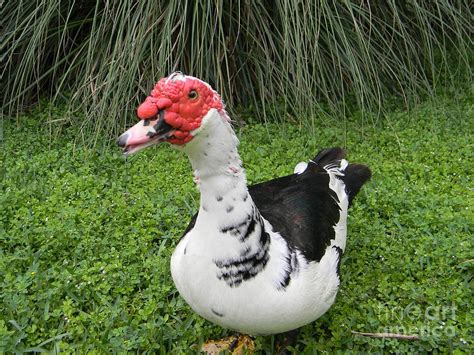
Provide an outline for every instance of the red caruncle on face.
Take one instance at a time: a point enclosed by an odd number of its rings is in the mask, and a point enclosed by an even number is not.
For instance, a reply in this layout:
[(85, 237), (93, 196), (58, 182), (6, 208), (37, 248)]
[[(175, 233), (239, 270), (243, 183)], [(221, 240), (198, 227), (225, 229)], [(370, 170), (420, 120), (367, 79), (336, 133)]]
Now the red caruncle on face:
[(205, 115), (213, 108), (221, 110), (223, 106), (220, 96), (205, 83), (197, 79), (190, 77), (184, 77), (184, 79), (162, 78), (155, 86), (151, 93), (137, 109), (137, 114), (140, 119), (155, 119), (159, 112), (164, 109), (164, 121), (175, 129), (174, 134), (167, 140), (173, 144), (183, 144), (188, 142), (193, 138), (192, 131), (199, 128)]

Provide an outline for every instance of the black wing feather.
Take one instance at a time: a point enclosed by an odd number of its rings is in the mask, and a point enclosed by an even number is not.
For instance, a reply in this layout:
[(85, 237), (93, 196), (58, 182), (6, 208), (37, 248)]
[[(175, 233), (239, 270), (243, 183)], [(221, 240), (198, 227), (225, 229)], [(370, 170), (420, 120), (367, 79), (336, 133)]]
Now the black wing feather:
[(180, 239), (178, 240), (180, 241), (194, 228), (198, 215), (198, 213), (195, 213), (187, 227), (183, 233)]
[[(340, 213), (337, 194), (329, 186), (329, 176), (324, 167), (330, 165), (335, 165), (339, 166), (346, 153), (342, 148), (330, 148), (321, 150), (309, 164), (306, 170), (301, 174), (294, 174), (251, 186), (249, 187), (249, 191), (256, 205), (263, 217), (271, 223), (275, 231), (279, 232), (292, 248), (297, 248), (309, 260), (320, 261), (327, 247), (335, 237), (334, 225), (339, 221)], [(364, 183), (371, 178), (371, 173), (368, 167), (358, 164), (348, 164), (341, 178), (345, 184), (350, 204)]]
[(274, 231), (279, 232), (288, 243), (291, 248), (296, 248), (309, 260), (320, 261), (327, 247), (335, 237), (334, 226), (338, 221), (340, 212), (336, 193), (329, 188), (329, 176), (323, 168), (316, 164), (309, 164), (307, 169), (301, 175), (294, 174), (251, 186), (248, 188), (252, 198), (263, 217), (268, 220), (273, 227)]

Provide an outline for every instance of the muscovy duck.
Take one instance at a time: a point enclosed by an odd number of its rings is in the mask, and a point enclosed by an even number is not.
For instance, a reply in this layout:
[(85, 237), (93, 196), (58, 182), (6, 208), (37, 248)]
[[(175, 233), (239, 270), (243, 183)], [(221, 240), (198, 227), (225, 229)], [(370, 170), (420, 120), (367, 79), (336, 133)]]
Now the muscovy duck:
[(220, 96), (210, 85), (196, 78), (176, 72), (158, 82), (148, 97), (137, 109), (138, 123), (120, 136), (118, 142), (126, 156), (154, 144), (166, 141), (189, 156), (195, 179), (201, 194), (199, 212), (194, 216), (174, 252), (171, 261), (171, 272), (178, 291), (195, 312), (218, 325), (252, 335), (265, 335), (290, 331), (313, 321), (326, 312), (334, 302), (340, 284), (339, 269), (340, 260), (346, 244), (346, 223), (348, 207), (362, 186), (372, 175), (365, 165), (350, 164), (344, 159), (345, 153), (341, 148), (323, 149), (310, 162), (298, 164), (294, 174), (247, 187), (246, 176), (237, 149), (238, 141)]

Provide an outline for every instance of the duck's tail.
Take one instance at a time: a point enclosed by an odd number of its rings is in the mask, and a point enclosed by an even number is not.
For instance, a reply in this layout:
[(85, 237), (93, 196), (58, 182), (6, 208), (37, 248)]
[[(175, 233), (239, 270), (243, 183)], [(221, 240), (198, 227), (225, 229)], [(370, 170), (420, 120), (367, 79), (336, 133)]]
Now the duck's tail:
[(367, 166), (360, 164), (350, 164), (345, 160), (346, 152), (341, 148), (338, 147), (334, 148), (330, 148), (321, 150), (312, 161), (329, 172), (332, 171), (344, 182), (347, 195), (348, 195), (349, 205), (360, 190), (364, 183), (368, 181), (371, 177), (371, 171)]

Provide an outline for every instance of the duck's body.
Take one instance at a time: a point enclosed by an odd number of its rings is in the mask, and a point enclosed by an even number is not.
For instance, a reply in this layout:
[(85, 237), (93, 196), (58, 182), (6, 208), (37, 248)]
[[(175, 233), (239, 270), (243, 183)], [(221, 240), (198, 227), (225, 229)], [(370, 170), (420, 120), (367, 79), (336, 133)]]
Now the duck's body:
[[(300, 327), (318, 318), (328, 310), (333, 303), (339, 286), (339, 278), (337, 272), (339, 253), (336, 249), (330, 249), (319, 263), (305, 261), (300, 255), (296, 255), (300, 267), (291, 274), (292, 279), (289, 285), (284, 288), (279, 285), (287, 272), (287, 256), (292, 254), (284, 249), (288, 247), (282, 238), (270, 233), (269, 261), (266, 268), (250, 279), (245, 281), (238, 287), (232, 287), (216, 277), (222, 271), (213, 263), (214, 255), (199, 248), (195, 253), (193, 243), (188, 243), (194, 235), (191, 233), (180, 242), (172, 257), (172, 275), (179, 292), (197, 314), (218, 325), (252, 335), (263, 335), (279, 333)], [(183, 253), (186, 248), (190, 249), (187, 255)]]
[[(370, 172), (365, 166), (348, 164), (341, 149), (323, 150), (298, 173), (247, 188), (245, 173), (237, 149), (238, 142), (223, 106), (211, 105), (201, 118), (199, 127), (191, 131), (193, 138), (174, 146), (188, 154), (195, 173), (195, 180), (201, 193), (200, 207), (174, 252), (171, 261), (171, 270), (174, 281), (181, 295), (198, 314), (219, 325), (253, 335), (278, 333), (295, 329), (316, 319), (326, 312), (334, 302), (339, 285), (339, 262), (346, 243), (346, 222), (348, 205), (361, 186), (370, 176)], [(170, 129), (168, 119), (164, 124), (169, 127), (163, 129), (163, 117), (153, 126), (153, 132), (164, 132), (172, 139), (181, 136)], [(141, 112), (152, 111), (153, 115), (142, 114), (144, 121), (164, 111), (159, 103), (156, 112), (146, 107)], [(126, 141), (131, 141), (135, 134), (132, 128), (127, 134)], [(187, 77), (180, 75), (175, 79), (186, 83)], [(137, 144), (123, 144), (136, 150)], [(148, 124), (144, 124), (137, 129), (144, 130)], [(150, 145), (146, 141), (140, 140), (141, 145)], [(197, 86), (194, 81), (189, 84), (191, 88)]]

